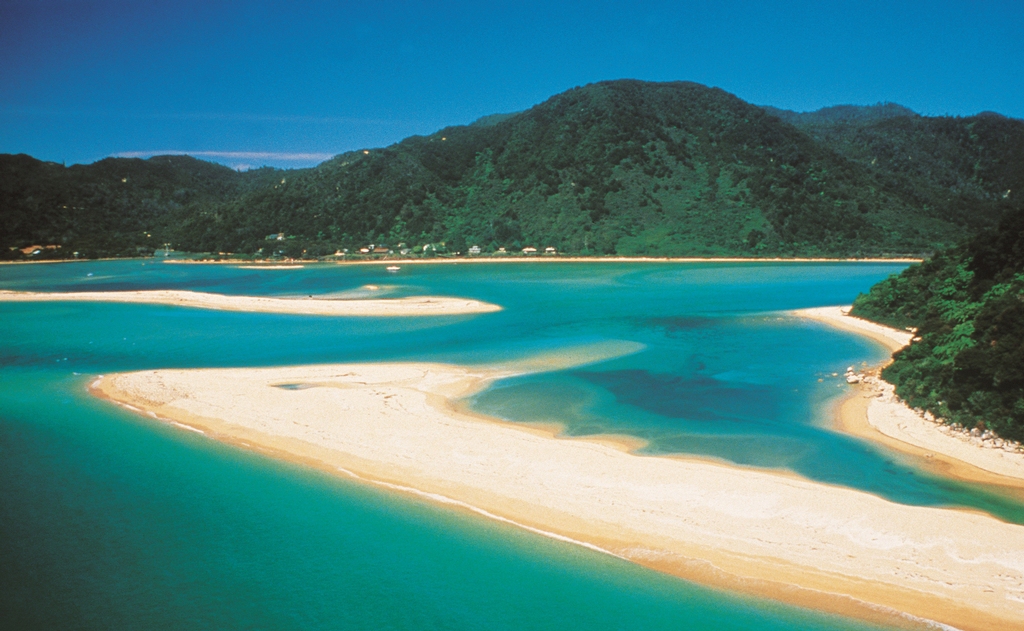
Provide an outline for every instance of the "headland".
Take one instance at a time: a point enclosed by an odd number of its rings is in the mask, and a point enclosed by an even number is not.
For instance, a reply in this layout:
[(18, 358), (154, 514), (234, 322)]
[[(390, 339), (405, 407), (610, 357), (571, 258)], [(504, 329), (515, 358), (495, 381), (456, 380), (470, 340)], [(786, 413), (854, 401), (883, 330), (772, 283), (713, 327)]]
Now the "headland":
[[(1024, 452), (1018, 444), (982, 434), (973, 435), (955, 430), (925, 412), (912, 409), (896, 396), (892, 385), (880, 380), (879, 366), (851, 376), (852, 395), (840, 404), (836, 421), (838, 429), (887, 446), (913, 456), (925, 468), (944, 475), (974, 482), (1024, 489)], [(796, 310), (792, 314), (870, 337), (895, 352), (910, 344), (914, 334), (848, 315), (849, 306)]]

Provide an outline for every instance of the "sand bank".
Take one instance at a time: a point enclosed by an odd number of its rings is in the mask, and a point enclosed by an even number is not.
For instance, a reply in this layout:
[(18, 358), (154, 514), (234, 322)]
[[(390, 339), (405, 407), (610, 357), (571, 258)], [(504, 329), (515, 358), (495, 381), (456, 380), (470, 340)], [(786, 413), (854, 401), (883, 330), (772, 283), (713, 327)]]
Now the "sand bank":
[(305, 265), (296, 265), (282, 264), (278, 265), (274, 264), (241, 264), (233, 266), (239, 269), (262, 270), (285, 270), (304, 269)]
[(987, 443), (963, 437), (942, 425), (927, 421), (891, 394), (893, 387), (885, 382), (868, 382), (854, 386), (852, 394), (839, 404), (835, 417), (836, 429), (889, 447), (912, 457), (915, 465), (932, 473), (957, 479), (1002, 487), (1019, 501), (1024, 501), (1024, 453), (1013, 452), (987, 447)]
[(385, 485), (578, 542), (657, 569), (699, 581), (864, 618), (894, 621), (898, 611), (972, 630), (1014, 629), (1024, 623), (1024, 528), (976, 513), (899, 505), (862, 492), (819, 484), (791, 476), (684, 459), (636, 455), (614, 440), (558, 439), (548, 431), (498, 422), (460, 411), (458, 399), (509, 373), (498, 370), (412, 363), (316, 366), (256, 369), (164, 370), (113, 375), (98, 379), (93, 388), (101, 395), (224, 440)]
[(850, 306), (833, 306), (796, 310), (789, 313), (797, 316), (825, 323), (837, 328), (857, 333), (871, 338), (887, 347), (891, 352), (895, 352), (910, 344), (914, 333), (878, 324), (864, 319), (848, 315)]
[(447, 297), (425, 296), (390, 299), (333, 300), (314, 297), (302, 298), (280, 298), (249, 296), (239, 296), (175, 290), (85, 292), (50, 293), (5, 291), (0, 290), (0, 302), (28, 302), (61, 301), (138, 303), (167, 305), (230, 311), (335, 316), (432, 316), (474, 314), (499, 311), (501, 307), (480, 301)]
[[(862, 403), (850, 402), (841, 406), (838, 422), (840, 429), (924, 459), (926, 467), (957, 478), (1013, 487), (1024, 487), (1024, 453), (1018, 451), (1016, 444), (983, 440), (953, 431), (943, 423), (927, 418), (909, 407), (895, 396), (892, 385), (878, 378), (876, 368), (861, 376), (861, 382), (855, 385), (854, 397), (861, 399)], [(894, 352), (909, 344), (914, 334), (847, 315), (849, 307), (825, 307), (791, 312), (796, 315), (820, 321), (836, 327), (865, 335), (881, 343)]]

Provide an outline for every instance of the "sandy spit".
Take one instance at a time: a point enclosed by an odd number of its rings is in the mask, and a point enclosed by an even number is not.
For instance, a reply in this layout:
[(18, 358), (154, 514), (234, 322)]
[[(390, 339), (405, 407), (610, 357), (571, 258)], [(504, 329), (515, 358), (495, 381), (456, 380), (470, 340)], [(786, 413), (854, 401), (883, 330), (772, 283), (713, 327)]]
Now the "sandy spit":
[(845, 330), (867, 336), (884, 345), (893, 353), (910, 344), (914, 333), (878, 324), (867, 320), (849, 315), (850, 305), (842, 306), (822, 307), (797, 310), (789, 312), (793, 315), (814, 320)]
[(387, 486), (593, 547), (652, 568), (710, 584), (867, 619), (907, 623), (899, 612), (973, 631), (1019, 628), (1024, 621), (1024, 528), (977, 513), (899, 505), (862, 492), (816, 483), (793, 476), (686, 459), (637, 455), (617, 440), (562, 439), (545, 430), (504, 423), (460, 411), (458, 400), (508, 372), (450, 365), (398, 363), (250, 369), (161, 370), (111, 375), (93, 382), (96, 394), (202, 431), (216, 438)]
[[(854, 398), (862, 399), (862, 403), (850, 402), (841, 406), (838, 424), (842, 430), (924, 459), (926, 467), (956, 478), (1024, 489), (1024, 454), (1011, 447), (995, 447), (996, 443), (972, 439), (952, 431), (940, 422), (927, 420), (896, 397), (892, 386), (876, 376), (877, 368), (861, 376), (861, 382), (855, 386)], [(792, 313), (798, 316), (813, 319), (836, 327), (865, 335), (881, 343), (894, 352), (909, 344), (913, 334), (847, 315), (849, 306), (799, 310)]]
[(305, 265), (271, 264), (240, 264), (233, 266), (239, 269), (260, 270), (285, 270), (304, 269)]
[(500, 306), (475, 300), (446, 297), (424, 296), (390, 299), (332, 300), (313, 297), (303, 298), (280, 298), (249, 296), (239, 296), (175, 290), (84, 292), (51, 293), (4, 291), (0, 290), (0, 302), (28, 302), (61, 301), (139, 303), (179, 306), (230, 311), (336, 316), (432, 316), (472, 314), (500, 311)]

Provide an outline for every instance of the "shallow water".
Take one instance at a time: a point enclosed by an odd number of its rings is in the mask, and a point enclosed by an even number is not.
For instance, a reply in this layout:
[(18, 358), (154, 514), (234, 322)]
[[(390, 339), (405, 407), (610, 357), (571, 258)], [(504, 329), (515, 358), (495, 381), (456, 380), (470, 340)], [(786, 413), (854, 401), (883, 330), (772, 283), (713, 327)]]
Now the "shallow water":
[(412, 360), (499, 364), (617, 341), (634, 352), (594, 364), (504, 380), (470, 400), (473, 409), (514, 421), (564, 423), (569, 434), (626, 433), (647, 439), (652, 453), (694, 453), (744, 464), (792, 469), (810, 478), (863, 489), (909, 504), (970, 506), (1021, 523), (1024, 507), (985, 489), (935, 479), (902, 462), (899, 456), (827, 430), (824, 409), (846, 386), (831, 373), (884, 358), (884, 350), (869, 340), (779, 315), (779, 310), (846, 303), (902, 264), (712, 264), (406, 265), (395, 275), (378, 266), (320, 266), (274, 271), (130, 261), (0, 267), (0, 289), (59, 291), (173, 288), (236, 294), (360, 297), (428, 294), (470, 297), (501, 304), (502, 313), (441, 318), (351, 319), (218, 312), (158, 306), (73, 303), (0, 304), (5, 333), (0, 345), (0, 619), (9, 628), (395, 628), (864, 629), (861, 623), (701, 588), (589, 551), (213, 443), (202, 436), (140, 418), (88, 396), (84, 387), (96, 373), (161, 367), (250, 366), (363, 361)]

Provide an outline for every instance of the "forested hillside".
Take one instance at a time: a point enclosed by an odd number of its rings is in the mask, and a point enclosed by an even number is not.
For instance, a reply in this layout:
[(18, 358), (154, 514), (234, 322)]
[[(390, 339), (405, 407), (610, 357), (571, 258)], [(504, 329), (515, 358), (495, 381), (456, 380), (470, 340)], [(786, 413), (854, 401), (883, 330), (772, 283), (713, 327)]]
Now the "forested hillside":
[(872, 106), (841, 105), (826, 107), (812, 112), (798, 112), (767, 106), (762, 106), (766, 111), (786, 122), (805, 129), (826, 128), (841, 124), (867, 124), (891, 118), (906, 117), (917, 118), (918, 114), (906, 107), (893, 103), (880, 103)]
[(110, 158), (88, 165), (65, 166), (39, 161), (24, 155), (0, 155), (0, 242), (8, 259), (20, 254), (11, 247), (61, 245), (59, 250), (45, 251), (35, 256), (69, 258), (77, 251), (82, 258), (105, 256), (136, 256), (150, 253), (171, 238), (173, 220), (237, 197), (273, 177), (270, 169), (239, 173), (223, 166), (183, 156), (159, 156), (147, 160)]
[(1008, 207), (1014, 192), (1019, 196), (1024, 189), (1024, 123), (991, 112), (964, 118), (943, 117), (929, 118), (916, 115), (898, 105), (884, 104), (865, 108), (838, 107), (790, 117), (793, 123), (820, 143), (830, 147), (848, 159), (866, 167), (885, 190), (897, 192), (910, 204), (938, 217), (962, 221), (973, 230), (992, 224), (991, 220)]
[(964, 245), (937, 253), (935, 257), (873, 287), (869, 294), (858, 297), (852, 314), (899, 327), (917, 327), (918, 340), (894, 356), (894, 362), (883, 370), (883, 378), (896, 385), (896, 393), (914, 407), (924, 408), (943, 418), (969, 428), (986, 427), (1009, 439), (1024, 440), (1024, 204), (1019, 204), (1001, 220), (996, 230), (987, 230)]
[[(840, 107), (806, 115), (757, 107), (723, 91), (691, 83), (651, 83), (625, 80), (594, 84), (564, 92), (524, 112), (486, 117), (472, 125), (447, 128), (429, 136), (412, 137), (389, 147), (349, 152), (308, 170), (240, 174), (187, 159), (111, 160), (69, 169), (50, 164), (3, 166), (0, 204), (5, 226), (0, 241), (9, 248), (37, 241), (99, 244), (89, 252), (129, 253), (140, 246), (138, 234), (183, 250), (316, 256), (366, 245), (444, 243), (446, 251), (553, 246), (565, 254), (668, 256), (873, 256), (922, 255), (956, 242), (963, 234), (991, 225), (1024, 185), (1024, 123), (994, 115), (963, 118), (926, 119), (898, 106)], [(0, 163), (32, 160), (18, 155)], [(280, 232), (284, 241), (266, 240)]]

